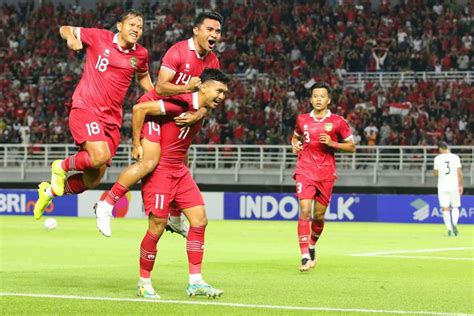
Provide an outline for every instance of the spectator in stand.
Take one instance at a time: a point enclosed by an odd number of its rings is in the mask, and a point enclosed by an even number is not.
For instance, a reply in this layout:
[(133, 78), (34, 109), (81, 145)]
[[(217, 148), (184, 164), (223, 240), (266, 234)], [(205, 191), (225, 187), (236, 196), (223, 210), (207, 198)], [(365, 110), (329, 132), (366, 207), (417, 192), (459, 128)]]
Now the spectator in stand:
[[(236, 2), (217, 2), (215, 10), (222, 12), (227, 23), (226, 34), (233, 34), (221, 41), (215, 49), (223, 69), (230, 73), (242, 70), (231, 83), (229, 99), (236, 104), (232, 109), (234, 115), (226, 118), (226, 122), (209, 124), (219, 114), (230, 110), (216, 109), (201, 134), (196, 137), (196, 143), (223, 143), (228, 136), (233, 143), (253, 144), (271, 141), (261, 131), (273, 128), (278, 135), (278, 144), (286, 144), (294, 124), (290, 118), (306, 110), (304, 101), (306, 97), (304, 85), (311, 78), (331, 82), (334, 89), (333, 100), (342, 110), (331, 109), (334, 113), (343, 114), (363, 137), (362, 144), (368, 143), (364, 130), (372, 120), (380, 131), (384, 121), (396, 137), (377, 137), (377, 144), (399, 144), (402, 133), (408, 143), (414, 142), (416, 138), (406, 134), (401, 115), (389, 114), (389, 103), (409, 101), (433, 120), (432, 125), (427, 118), (415, 118), (417, 129), (425, 131), (418, 136), (418, 144), (434, 144), (434, 138), (446, 137), (435, 127), (444, 113), (453, 134), (453, 145), (472, 142), (474, 91), (471, 83), (459, 81), (454, 83), (419, 81), (414, 85), (401, 89), (401, 82), (391, 86), (375, 87), (353, 92), (347, 72), (355, 71), (372, 72), (378, 71), (434, 71), (453, 70), (472, 71), (474, 63), (471, 29), (472, 6), (433, 0), (426, 8), (407, 1), (390, 5), (389, 0), (379, 7), (371, 6), (368, 0), (355, 5), (350, 1), (341, 1), (336, 4), (326, 1), (275, 1), (263, 0), (243, 6)], [(64, 144), (73, 141), (68, 133), (58, 134), (59, 124), (66, 131), (67, 121), (59, 119), (68, 115), (62, 105), (70, 100), (76, 82), (80, 79), (83, 56), (68, 52), (49, 25), (59, 24), (84, 25), (90, 27), (110, 27), (123, 10), (122, 5), (98, 3), (96, 9), (89, 11), (76, 5), (58, 5), (48, 2), (30, 2), (15, 4), (2, 3), (0, 25), (0, 115), (5, 125), (1, 130), (1, 142), (23, 142), (21, 135), (13, 130), (17, 109), (25, 113), (19, 126), (30, 126), (30, 144), (50, 143), (62, 137)], [(154, 29), (143, 37), (143, 45), (150, 50), (153, 60), (159, 60), (172, 44), (191, 32), (193, 21), (197, 11), (191, 2), (181, 2), (178, 8), (157, 1), (153, 4), (144, 0), (142, 10), (148, 14), (145, 19)], [(139, 96), (136, 83), (130, 89), (124, 103), (124, 139), (130, 139), (130, 116), (126, 114)], [(375, 110), (356, 108), (356, 104), (371, 102)], [(151, 63), (152, 73), (157, 73), (161, 64)], [(271, 121), (265, 120), (266, 109), (272, 109)], [(378, 48), (373, 56), (372, 47)], [(55, 119), (54, 127), (48, 126)]]

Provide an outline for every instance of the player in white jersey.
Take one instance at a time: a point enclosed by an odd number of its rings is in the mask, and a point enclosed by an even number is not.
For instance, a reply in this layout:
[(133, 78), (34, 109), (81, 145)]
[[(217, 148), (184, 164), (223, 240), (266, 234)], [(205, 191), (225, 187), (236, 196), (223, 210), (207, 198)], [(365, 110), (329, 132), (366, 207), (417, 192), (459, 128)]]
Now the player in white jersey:
[(463, 179), (462, 168), (459, 156), (450, 152), (447, 143), (442, 141), (443, 142), (439, 142), (438, 147), (440, 154), (435, 157), (434, 164), (434, 173), (438, 178), (438, 197), (440, 205), (443, 211), (443, 219), (447, 229), (448, 229), (448, 236), (453, 235), (458, 236), (458, 230), (457, 225), (459, 217), (459, 208), (461, 205), (461, 196), (463, 192)]

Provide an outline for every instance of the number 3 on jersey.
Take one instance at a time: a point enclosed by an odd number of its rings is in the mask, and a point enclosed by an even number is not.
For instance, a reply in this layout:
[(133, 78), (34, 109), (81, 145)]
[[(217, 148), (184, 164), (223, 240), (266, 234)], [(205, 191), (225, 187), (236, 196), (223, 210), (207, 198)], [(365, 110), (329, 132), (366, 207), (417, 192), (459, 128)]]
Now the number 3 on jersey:
[(302, 191), (302, 185), (303, 187), (302, 183), (298, 182), (296, 185), (297, 192), (299, 195)]
[(95, 69), (97, 69), (101, 72), (105, 72), (109, 63), (109, 60), (105, 57), (100, 56), (102, 55), (98, 55), (98, 60), (95, 66)]
[(305, 131), (303, 134), (304, 138), (304, 142), (309, 143), (310, 141), (310, 135), (308, 131)]

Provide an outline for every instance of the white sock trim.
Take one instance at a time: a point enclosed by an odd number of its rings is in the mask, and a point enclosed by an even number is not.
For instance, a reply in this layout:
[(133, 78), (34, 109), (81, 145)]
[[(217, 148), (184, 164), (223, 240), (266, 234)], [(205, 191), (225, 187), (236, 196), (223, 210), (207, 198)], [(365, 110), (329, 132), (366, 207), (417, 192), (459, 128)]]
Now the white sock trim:
[(140, 277), (139, 282), (143, 284), (147, 283), (151, 283), (151, 278), (146, 278)]
[(451, 214), (452, 218), (452, 224), (456, 226), (458, 223), (460, 212), (459, 208), (457, 207), (453, 208), (452, 208)]
[(443, 220), (448, 231), (450, 231), (452, 230), (451, 217), (451, 212), (449, 211), (444, 211), (443, 209)]
[(205, 283), (202, 277), (202, 274), (189, 274), (189, 282), (190, 284), (194, 284), (198, 283), (205, 284)]

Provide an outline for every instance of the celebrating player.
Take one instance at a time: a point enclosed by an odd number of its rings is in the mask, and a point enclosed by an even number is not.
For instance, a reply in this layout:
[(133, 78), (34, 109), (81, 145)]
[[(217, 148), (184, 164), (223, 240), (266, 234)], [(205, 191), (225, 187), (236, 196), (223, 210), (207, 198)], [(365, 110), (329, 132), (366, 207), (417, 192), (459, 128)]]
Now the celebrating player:
[[(153, 86), (148, 71), (148, 51), (137, 43), (143, 32), (143, 17), (141, 13), (135, 10), (129, 10), (119, 17), (117, 24), (118, 33), (114, 34), (108, 30), (68, 26), (60, 26), (60, 34), (70, 49), (77, 51), (86, 46), (86, 59), (82, 77), (74, 92), (69, 118), (69, 127), (75, 142), (80, 148), (79, 152), (62, 160), (53, 161), (51, 183), (43, 182), (39, 185), (38, 192), (39, 196), (34, 208), (34, 216), (38, 220), (54, 197), (65, 194), (78, 194), (88, 189), (94, 188), (98, 185), (118, 147), (120, 139), (119, 129), (122, 123), (122, 103), (135, 73), (142, 88), (147, 91), (153, 90)], [(83, 171), (67, 177), (67, 171)]]
[(461, 199), (460, 197), (463, 193), (463, 176), (461, 162), (459, 156), (450, 152), (446, 142), (440, 141), (438, 147), (440, 154), (435, 157), (434, 164), (434, 175), (438, 177), (438, 197), (440, 205), (443, 211), (443, 220), (448, 231), (448, 236), (452, 235), (457, 236), (458, 234), (458, 230), (457, 226), (459, 217), (459, 208), (461, 205)]
[[(336, 179), (335, 150), (354, 152), (355, 148), (350, 127), (342, 117), (331, 113), (328, 107), (331, 101), (331, 93), (330, 86), (324, 82), (317, 82), (310, 88), (311, 96), (310, 100), (313, 110), (309, 113), (298, 115), (294, 134), (291, 141), (294, 153), (298, 154), (294, 177), (296, 181), (296, 192), (300, 205), (300, 211), (297, 231), (302, 259), (299, 270), (303, 272), (315, 267), (316, 259), (315, 245), (320, 237), (324, 227), (324, 216), (330, 201), (333, 187)], [(310, 220), (313, 201), (314, 205), (313, 221), (310, 226)]]
[(149, 125), (143, 124), (147, 115), (166, 115), (161, 118), (161, 158), (158, 167), (142, 180), (142, 195), (146, 213), (149, 217), (148, 229), (141, 243), (140, 254), (140, 278), (138, 284), (138, 296), (150, 298), (159, 298), (152, 285), (150, 276), (155, 262), (157, 251), (157, 244), (166, 226), (171, 204), (174, 203), (185, 215), (190, 223), (190, 227), (187, 239), (187, 250), (189, 266), (189, 284), (186, 291), (190, 296), (199, 295), (215, 297), (220, 296), (223, 292), (205, 283), (201, 275), (201, 266), (204, 250), (204, 239), (207, 219), (202, 196), (185, 163), (185, 158), (193, 138), (201, 127), (201, 120), (191, 126), (178, 126), (172, 118), (185, 112), (186, 108), (195, 111), (202, 107), (214, 108), (224, 100), (229, 79), (224, 73), (217, 69), (206, 69), (201, 76), (201, 83), (198, 92), (180, 95), (164, 100), (152, 100), (135, 105), (133, 117), (133, 140), (158, 136), (148, 134)]
[[(149, 92), (144, 97), (158, 98), (158, 96), (170, 96), (197, 91), (201, 83), (200, 75), (205, 68), (221, 68), (216, 55), (212, 51), (216, 44), (221, 39), (221, 26), (224, 20), (219, 13), (212, 11), (206, 11), (199, 14), (194, 22), (193, 37), (175, 44), (167, 52), (163, 58), (155, 90)], [(106, 196), (104, 200), (98, 202), (95, 207), (97, 218), (97, 225), (100, 231), (108, 238), (111, 234), (110, 220), (115, 203), (128, 192), (129, 188), (150, 172), (155, 169), (160, 159), (160, 143), (155, 137), (136, 139), (133, 145), (133, 157), (139, 161), (123, 170), (118, 179)], [(173, 208), (170, 212), (169, 222), (167, 228), (186, 237), (188, 232), (188, 228), (181, 219), (181, 213)], [(194, 114), (190, 114), (184, 117), (176, 118), (177, 123), (189, 125), (202, 118), (206, 112), (205, 107)], [(159, 138), (159, 122), (147, 122), (149, 128), (148, 133), (155, 134)]]

